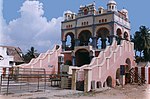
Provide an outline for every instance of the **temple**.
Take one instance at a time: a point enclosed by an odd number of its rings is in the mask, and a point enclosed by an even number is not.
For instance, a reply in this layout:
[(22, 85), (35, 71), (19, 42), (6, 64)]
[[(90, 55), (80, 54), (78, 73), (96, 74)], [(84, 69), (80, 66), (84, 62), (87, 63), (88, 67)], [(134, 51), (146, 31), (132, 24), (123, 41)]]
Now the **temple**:
[(113, 44), (113, 40), (117, 40), (117, 43), (120, 44), (120, 41), (123, 40), (130, 41), (130, 24), (128, 16), (128, 12), (125, 8), (120, 11), (117, 10), (117, 5), (115, 1), (114, 0), (110, 0), (107, 5), (107, 9), (102, 8), (104, 7), (99, 7), (96, 11), (95, 4), (95, 3), (83, 6), (80, 6), (78, 13), (78, 14), (73, 13), (69, 11), (65, 13), (65, 19), (62, 23), (62, 27), (61, 31), (62, 31), (61, 35), (62, 45), (62, 49), (65, 56), (74, 58), (71, 60), (67, 60), (67, 57), (65, 61), (65, 62), (72, 61), (72, 65), (78, 66), (79, 67), (85, 64), (89, 64), (91, 61), (93, 57), (97, 57), (101, 51), (105, 49), (107, 45), (108, 46)]
[[(45, 53), (41, 53), (39, 57), (31, 60), (30, 64), (24, 64), (17, 66), (23, 68), (44, 68), (47, 74), (67, 74), (72, 75), (70, 79), (70, 76), (61, 77), (61, 86), (70, 86), (72, 90), (81, 90), (86, 92), (100, 88), (107, 87), (114, 87), (117, 85), (124, 85), (125, 83), (129, 83), (131, 79), (130, 74), (130, 70), (136, 66), (134, 59), (134, 44), (130, 40), (130, 23), (128, 15), (128, 11), (126, 9), (118, 10), (117, 7), (117, 3), (113, 0), (109, 0), (108, 4), (106, 9), (100, 6), (97, 10), (94, 3), (79, 7), (79, 10), (77, 14), (70, 11), (67, 11), (64, 16), (66, 18), (62, 21), (61, 26), (61, 37), (62, 45), (60, 46), (56, 45), (52, 51), (49, 50)], [(69, 85), (69, 80), (71, 80), (71, 85)]]
[[(112, 86), (111, 87), (116, 85), (116, 79), (121, 79), (120, 76), (121, 67), (123, 71), (124, 70), (125, 70), (125, 74), (128, 73), (130, 68), (134, 67), (134, 47), (133, 43), (130, 42), (130, 23), (128, 15), (128, 11), (126, 9), (118, 10), (117, 8), (117, 4), (114, 0), (110, 0), (107, 4), (107, 9), (104, 9), (104, 8), (100, 6), (97, 11), (94, 3), (83, 6), (80, 6), (78, 13), (76, 14), (68, 10), (65, 14), (65, 19), (62, 23), (61, 32), (62, 50), (62, 54), (64, 55), (64, 64), (67, 65), (74, 66), (73, 71), (72, 89), (76, 89), (90, 91), (93, 87), (93, 89), (101, 87), (110, 86)], [(121, 66), (123, 65), (124, 67)]]

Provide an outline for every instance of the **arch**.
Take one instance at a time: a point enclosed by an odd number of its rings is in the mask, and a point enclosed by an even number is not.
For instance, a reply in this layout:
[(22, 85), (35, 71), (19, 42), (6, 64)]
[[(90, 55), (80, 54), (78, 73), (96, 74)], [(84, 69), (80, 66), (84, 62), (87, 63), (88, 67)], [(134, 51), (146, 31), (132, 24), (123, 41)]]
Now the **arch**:
[[(101, 45), (101, 48), (103, 48), (103, 49), (106, 48), (106, 45), (109, 45), (111, 43), (109, 42), (110, 40), (109, 40), (110, 33), (109, 30), (106, 28), (105, 27), (102, 27), (102, 28), (98, 29), (97, 33), (96, 33), (96, 37), (97, 37), (97, 45)], [(100, 42), (101, 39), (101, 42)], [(102, 43), (100, 44), (100, 43)], [(98, 48), (98, 46), (97, 47)]]
[(106, 87), (106, 82), (104, 82), (103, 85), (103, 87)]
[(97, 81), (96, 86), (96, 88), (102, 88), (102, 83), (99, 81)]
[(120, 38), (122, 38), (122, 32), (120, 28), (118, 28), (116, 32), (117, 34), (116, 35)]
[(92, 33), (88, 30), (84, 30), (80, 32), (79, 35), (78, 39), (80, 40), (80, 44), (78, 45), (83, 46), (88, 46), (90, 41), (91, 36), (92, 38)]
[(2, 55), (0, 55), (0, 60), (3, 60), (4, 59)]
[(90, 9), (86, 8), (84, 10), (84, 15), (87, 15), (88, 14), (88, 10)]
[(72, 32), (68, 32), (67, 34), (66, 32), (65, 39), (66, 41), (66, 38), (68, 35), (72, 38), (74, 38), (74, 34)]
[(76, 51), (75, 54), (76, 59), (75, 62), (76, 66), (80, 67), (81, 66), (87, 64), (91, 63), (90, 62), (90, 55), (88, 51), (89, 50), (84, 49), (80, 49)]
[(73, 50), (75, 45), (74, 34), (71, 32), (67, 33), (65, 36), (66, 45), (65, 48), (66, 46), (65, 50)]
[(122, 32), (120, 28), (118, 28), (116, 32), (117, 34), (116, 33), (117, 37), (116, 40), (117, 38), (117, 43), (118, 45), (121, 44), (122, 36)]
[(124, 32), (124, 38), (125, 40), (129, 40), (128, 36), (129, 38), (129, 36), (127, 32)]
[(108, 87), (112, 87), (112, 77), (110, 76), (108, 76), (106, 80), (107, 85)]
[(127, 64), (125, 70), (126, 73), (128, 73), (131, 68), (131, 61), (128, 57), (125, 62)]
[(116, 72), (116, 85), (120, 85), (120, 68), (118, 68)]
[(104, 27), (103, 27), (99, 29), (98, 30), (96, 34), (97, 34), (97, 37), (105, 38), (109, 36), (110, 34), (108, 29)]
[(131, 61), (128, 57), (125, 61), (126, 65), (125, 66), (125, 83), (127, 83), (125, 84), (130, 83), (130, 75), (129, 71), (131, 68)]

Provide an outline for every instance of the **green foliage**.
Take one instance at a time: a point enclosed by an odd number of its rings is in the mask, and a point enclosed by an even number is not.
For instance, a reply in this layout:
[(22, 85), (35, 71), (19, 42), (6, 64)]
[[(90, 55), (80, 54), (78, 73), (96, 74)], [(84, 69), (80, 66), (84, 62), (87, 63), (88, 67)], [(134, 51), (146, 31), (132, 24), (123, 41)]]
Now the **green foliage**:
[[(150, 29), (145, 26), (140, 26), (139, 31), (136, 31), (134, 37), (132, 41), (134, 42), (134, 48), (136, 53), (137, 51), (140, 52), (140, 57), (138, 57), (137, 53), (136, 55), (138, 58), (136, 61), (138, 60), (138, 62), (143, 60), (146, 61), (150, 61)], [(144, 55), (142, 58), (142, 53)]]
[(36, 58), (36, 54), (37, 50), (36, 51), (34, 47), (31, 47), (29, 51), (28, 49), (28, 51), (24, 56), (23, 54), (24, 60), (27, 64), (28, 63), (30, 62), (32, 58)]

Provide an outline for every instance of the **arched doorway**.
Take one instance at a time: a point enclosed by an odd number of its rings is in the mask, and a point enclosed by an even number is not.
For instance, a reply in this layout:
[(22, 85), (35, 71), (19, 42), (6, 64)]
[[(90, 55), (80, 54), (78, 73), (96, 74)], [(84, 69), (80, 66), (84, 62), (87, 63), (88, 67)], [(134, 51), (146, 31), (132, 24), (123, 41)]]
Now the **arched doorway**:
[[(110, 33), (109, 35), (109, 30), (106, 28), (100, 28), (97, 32), (97, 45), (101, 45), (101, 48), (104, 49), (106, 48), (107, 44), (110, 44), (109, 39)], [(100, 41), (101, 39), (101, 43)], [(98, 46), (97, 48), (99, 48)]]
[(128, 73), (131, 68), (131, 61), (128, 57), (125, 62), (126, 64), (125, 72)]
[(131, 61), (128, 57), (125, 62), (126, 63), (125, 68), (125, 81), (126, 85), (128, 83), (130, 83), (130, 75), (129, 71), (131, 68)]
[(102, 84), (99, 80), (96, 84), (97, 88), (102, 88)]
[(79, 49), (81, 50), (76, 51), (75, 55), (76, 59), (76, 66), (80, 66), (79, 67), (83, 65), (91, 63), (90, 62), (90, 56), (88, 51), (84, 49)]
[(128, 38), (129, 36), (127, 32), (124, 33), (124, 39), (126, 40), (130, 40)]
[(73, 50), (75, 45), (74, 34), (70, 32), (71, 33), (67, 33), (66, 37), (65, 35), (66, 46), (65, 50)]
[(88, 46), (91, 41), (92, 41), (91, 36), (92, 38), (91, 32), (89, 30), (86, 30), (82, 31), (79, 35), (79, 37), (78, 37), (80, 41), (80, 44), (78, 45), (83, 46)]
[(117, 44), (120, 44), (121, 42), (122, 36), (122, 32), (120, 28), (118, 28), (116, 32), (117, 32)]
[(117, 32), (117, 36), (120, 38), (122, 38), (122, 32), (120, 28), (118, 28), (116, 32)]
[(106, 80), (107, 86), (108, 87), (112, 87), (112, 77), (110, 76), (108, 76)]

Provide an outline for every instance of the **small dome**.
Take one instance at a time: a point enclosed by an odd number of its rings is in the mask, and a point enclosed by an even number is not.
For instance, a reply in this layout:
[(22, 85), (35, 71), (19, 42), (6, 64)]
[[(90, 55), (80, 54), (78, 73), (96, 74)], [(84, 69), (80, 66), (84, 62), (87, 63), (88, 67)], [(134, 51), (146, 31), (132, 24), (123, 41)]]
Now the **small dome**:
[(63, 13), (67, 14), (71, 14), (73, 13), (69, 10), (68, 10)]
[(118, 4), (113, 0), (109, 0), (108, 4), (116, 4), (114, 5)]
[(128, 10), (127, 10), (123, 8), (121, 11), (123, 13), (128, 13)]
[(100, 9), (104, 9), (101, 5), (99, 8)]

